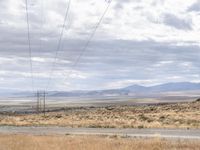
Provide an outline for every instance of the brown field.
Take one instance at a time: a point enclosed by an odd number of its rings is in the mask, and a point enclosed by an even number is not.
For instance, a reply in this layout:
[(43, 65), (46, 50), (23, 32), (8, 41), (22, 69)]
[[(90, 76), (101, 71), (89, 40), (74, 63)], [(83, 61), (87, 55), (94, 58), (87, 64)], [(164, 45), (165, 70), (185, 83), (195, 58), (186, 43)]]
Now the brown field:
[(157, 138), (153, 139), (133, 139), (123, 138), (115, 136), (110, 136), (105, 137), (101, 136), (70, 136), (72, 135), (64, 136), (42, 136), (22, 135), (0, 135), (0, 150), (170, 150), (199, 150), (200, 148), (200, 141), (193, 140), (166, 140)]
[(57, 112), (50, 112), (43, 116), (43, 114), (34, 114), (18, 115), (14, 114), (6, 115), (0, 115), (0, 125), (30, 126), (46, 126), (50, 125), (53, 126), (80, 127), (103, 128), (200, 128), (200, 102), (192, 102), (188, 103), (181, 103), (173, 104), (142, 106), (116, 106), (93, 108), (95, 107), (70, 108), (65, 108), (65, 110)]

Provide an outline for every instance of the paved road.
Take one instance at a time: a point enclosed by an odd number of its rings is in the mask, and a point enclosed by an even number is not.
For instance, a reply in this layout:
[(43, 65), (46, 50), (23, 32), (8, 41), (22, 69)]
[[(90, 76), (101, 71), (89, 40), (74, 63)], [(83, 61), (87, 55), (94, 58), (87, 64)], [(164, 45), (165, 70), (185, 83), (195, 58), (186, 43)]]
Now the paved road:
[(79, 135), (115, 135), (131, 137), (141, 137), (148, 138), (152, 137), (169, 138), (188, 139), (199, 139), (200, 141), (200, 129), (194, 129), (190, 130), (182, 129), (116, 129), (88, 128), (77, 128), (57, 127), (19, 127), (5, 126), (1, 126), (0, 129), (0, 134), (22, 134), (41, 135), (64, 135), (68, 134)]

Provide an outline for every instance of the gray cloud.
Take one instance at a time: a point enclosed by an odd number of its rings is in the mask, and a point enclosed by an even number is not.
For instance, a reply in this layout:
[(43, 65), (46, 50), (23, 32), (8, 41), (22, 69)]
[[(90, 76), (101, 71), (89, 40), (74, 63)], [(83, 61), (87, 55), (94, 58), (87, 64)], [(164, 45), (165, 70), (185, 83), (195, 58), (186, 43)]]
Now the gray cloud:
[(192, 30), (192, 22), (191, 18), (190, 20), (183, 19), (176, 16), (172, 14), (164, 14), (163, 19), (164, 19), (164, 23), (167, 25), (180, 30)]
[[(107, 41), (93, 41), (88, 49), (85, 54), (80, 61), (77, 67), (72, 69), (74, 69), (81, 72), (84, 74), (91, 74), (91, 77), (88, 79), (78, 79), (80, 80), (69, 79), (73, 82), (78, 82), (82, 83), (87, 82), (95, 86), (94, 83), (105, 82), (109, 82), (121, 80), (129, 80), (133, 79), (138, 80), (154, 79), (156, 78), (162, 80), (166, 76), (187, 76), (191, 74), (190, 72), (198, 74), (200, 73), (198, 69), (200, 67), (198, 61), (199, 63), (200, 53), (199, 55), (200, 48), (197, 46), (178, 46), (177, 43), (160, 43), (152, 41), (142, 41), (112, 40)], [(77, 58), (80, 53), (81, 44), (84, 44), (84, 41), (73, 39), (75, 40), (70, 40), (64, 41), (63, 50), (59, 54), (59, 58), (56, 69), (55, 73), (64, 72), (71, 69), (73, 65), (73, 63)], [(21, 50), (21, 53), (15, 53), (14, 52), (15, 56), (10, 57), (11, 52), (7, 51), (7, 53), (0, 53), (2, 57), (9, 59), (1, 64), (3, 66), (13, 59), (15, 60), (14, 62), (9, 64), (2, 68), (5, 71), (13, 70), (14, 68), (20, 71), (28, 73), (29, 69), (28, 58), (21, 54), (26, 52)], [(48, 73), (50, 69), (49, 67), (52, 61), (53, 60), (49, 60), (53, 55), (52, 51), (46, 51), (47, 55), (41, 50), (39, 51), (35, 50), (33, 54), (36, 57), (44, 58), (45, 62), (39, 62), (35, 61), (33, 62), (34, 68), (38, 73)], [(20, 78), (24, 76), (22, 73), (22, 75), (14, 73), (14, 74), (8, 76), (4, 75), (5, 78), (18, 77)], [(54, 81), (61, 80), (64, 78), (62, 74)], [(39, 81), (44, 81), (47, 79), (44, 77), (39, 77)], [(185, 69), (185, 67), (188, 67), (189, 71)], [(192, 66), (187, 66), (187, 62), (190, 65)], [(80, 43), (80, 45), (76, 45), (76, 43)], [(172, 62), (170, 63), (164, 63), (166, 62)], [(51, 45), (50, 43), (46, 45)]]
[(114, 8), (117, 10), (123, 9), (123, 8), (125, 4), (130, 2), (130, 0), (120, 0), (118, 1), (117, 1)]
[(200, 1), (198, 0), (188, 8), (188, 12), (189, 11), (199, 12), (200, 10)]

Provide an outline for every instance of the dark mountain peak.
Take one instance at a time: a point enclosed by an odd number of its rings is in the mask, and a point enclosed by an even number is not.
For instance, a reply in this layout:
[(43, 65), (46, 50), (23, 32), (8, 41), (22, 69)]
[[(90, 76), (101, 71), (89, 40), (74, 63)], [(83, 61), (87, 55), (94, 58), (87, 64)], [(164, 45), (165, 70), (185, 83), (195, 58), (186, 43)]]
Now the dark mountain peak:
[(142, 91), (147, 89), (147, 87), (135, 84), (130, 86), (129, 86), (125, 88), (123, 88), (123, 90), (136, 91)]

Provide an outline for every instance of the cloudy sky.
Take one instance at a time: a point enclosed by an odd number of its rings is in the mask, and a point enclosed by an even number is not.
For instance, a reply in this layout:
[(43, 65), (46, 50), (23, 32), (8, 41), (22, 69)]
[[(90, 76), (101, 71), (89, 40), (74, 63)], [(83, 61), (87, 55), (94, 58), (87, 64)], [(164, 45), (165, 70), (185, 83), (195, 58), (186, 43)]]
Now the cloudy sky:
[[(146, 86), (169, 82), (180, 82), (184, 81), (195, 82), (200, 82), (200, 1), (196, 0), (113, 0), (109, 8), (86, 51), (82, 53), (85, 45), (93, 32), (96, 25), (100, 19), (108, 5), (108, 1), (102, 0), (71, 0), (70, 8), (58, 56), (52, 75), (51, 72), (65, 15), (69, 0), (28, 0), (28, 5), (30, 25), (30, 35), (32, 54), (34, 89), (46, 89), (50, 77), (49, 90), (87, 90), (117, 88), (135, 84), (146, 85)], [(0, 90), (6, 89), (31, 90), (31, 81), (27, 34), (26, 9), (25, 0), (0, 0), (0, 23)], [(75, 61), (80, 57), (76, 66)]]

